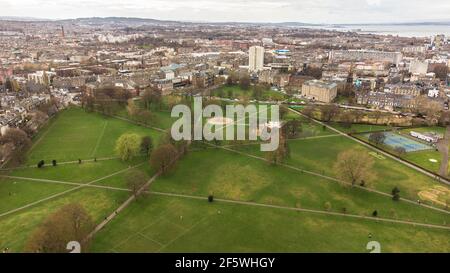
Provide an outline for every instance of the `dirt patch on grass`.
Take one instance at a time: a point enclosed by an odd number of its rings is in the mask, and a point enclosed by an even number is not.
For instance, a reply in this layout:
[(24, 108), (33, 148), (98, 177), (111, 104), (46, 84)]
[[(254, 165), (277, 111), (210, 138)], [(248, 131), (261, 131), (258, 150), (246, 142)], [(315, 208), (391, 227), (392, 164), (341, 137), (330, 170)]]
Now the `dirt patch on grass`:
[(426, 200), (445, 206), (447, 205), (447, 200), (449, 200), (450, 196), (450, 191), (448, 188), (441, 186), (435, 186), (435, 187), (422, 191), (418, 193), (419, 197), (423, 200)]
[(266, 174), (257, 171), (249, 165), (226, 164), (215, 170), (213, 177), (213, 181), (209, 189), (209, 191), (214, 193), (217, 197), (229, 198), (235, 200), (248, 200), (251, 195), (272, 183), (265, 175)]

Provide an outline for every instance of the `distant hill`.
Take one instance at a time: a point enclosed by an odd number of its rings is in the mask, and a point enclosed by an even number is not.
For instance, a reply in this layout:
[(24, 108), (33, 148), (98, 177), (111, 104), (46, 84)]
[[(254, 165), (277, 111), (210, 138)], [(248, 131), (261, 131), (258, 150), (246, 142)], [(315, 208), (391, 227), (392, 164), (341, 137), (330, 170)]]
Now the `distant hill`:
[(343, 24), (320, 24), (297, 22), (281, 22), (277, 23), (271, 22), (210, 22), (206, 21), (202, 22), (186, 21), (160, 20), (148, 18), (126, 17), (93, 17), (70, 19), (63, 19), (57, 20), (27, 17), (5, 16), (0, 16), (0, 20), (19, 21), (29, 22), (30, 21), (39, 21), (46, 22), (44, 21), (58, 22), (62, 23), (65, 22), (95, 25), (116, 25), (127, 26), (150, 25), (167, 25), (190, 24), (200, 25), (204, 24), (213, 25), (255, 25), (290, 27), (308, 27), (333, 26), (337, 27), (342, 26), (361, 26), (394, 25), (416, 26), (421, 25), (450, 25), (450, 21), (411, 22), (395, 23), (365, 23)]
[(25, 22), (32, 21), (50, 21), (47, 19), (43, 19), (31, 17), (27, 17), (9, 16), (0, 16), (0, 20), (7, 21), (27, 21)]

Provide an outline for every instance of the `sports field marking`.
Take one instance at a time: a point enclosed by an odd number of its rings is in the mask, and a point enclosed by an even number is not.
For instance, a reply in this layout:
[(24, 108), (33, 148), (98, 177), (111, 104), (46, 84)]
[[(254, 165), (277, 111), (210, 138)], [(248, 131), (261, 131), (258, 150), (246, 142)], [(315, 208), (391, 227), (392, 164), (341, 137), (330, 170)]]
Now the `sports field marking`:
[(95, 183), (111, 177), (122, 173), (134, 168), (136, 168), (144, 164), (146, 162), (138, 164), (132, 167), (129, 167), (101, 178), (94, 180), (85, 184), (80, 185), (68, 190), (55, 194), (50, 196), (28, 204), (18, 208), (0, 214), (0, 218), (17, 212), (23, 210), (52, 199), (62, 196), (66, 194), (91, 185)]
[[(344, 136), (362, 145), (378, 152), (385, 156), (389, 157), (411, 168), (430, 176), (430, 172), (424, 172), (421, 170), (416, 168), (403, 160), (399, 160), (392, 156), (377, 148), (371, 146), (362, 141), (353, 138), (329, 125), (306, 116), (299, 112), (289, 108), (289, 110), (296, 114), (309, 119), (318, 124), (325, 126), (339, 135)], [(338, 179), (321, 174), (305, 170), (285, 164), (280, 165), (300, 172), (309, 174), (324, 178), (328, 181), (336, 182), (341, 183)], [(442, 212), (450, 215), (450, 211), (442, 209), (429, 205), (423, 204), (419, 204), (415, 201), (405, 198), (401, 198), (403, 201), (423, 207)], [(243, 155), (257, 159), (267, 161), (265, 158), (260, 157), (228, 148), (215, 145), (210, 143), (205, 143), (208, 145), (226, 150)], [(391, 194), (368, 188), (365, 187), (355, 186), (356, 187), (364, 190), (382, 195), (387, 197), (392, 198)], [(123, 119), (132, 123), (132, 121), (127, 119)], [(435, 177), (433, 174), (433, 178)], [(348, 184), (350, 183), (344, 182)]]
[[(290, 210), (295, 211), (312, 213), (328, 215), (333, 216), (340, 216), (354, 218), (369, 220), (374, 221), (387, 222), (401, 224), (406, 224), (408, 225), (425, 227), (443, 229), (450, 230), (450, 226), (431, 224), (401, 220), (397, 220), (393, 219), (376, 217), (365, 216), (352, 214), (348, 214), (336, 212), (332, 212), (323, 210), (305, 209), (301, 208), (291, 207), (272, 205), (259, 203), (246, 201), (240, 201), (225, 199), (215, 198), (214, 201), (235, 204), (269, 208)], [(167, 193), (159, 192), (153, 192), (152, 190), (151, 194), (163, 196), (184, 198), (189, 199), (204, 200), (206, 203), (206, 198), (201, 197), (182, 194)]]
[(166, 208), (157, 219), (156, 219), (147, 225), (140, 229), (135, 233), (132, 234), (126, 238), (115, 245), (112, 249), (116, 249), (127, 242), (133, 237), (137, 234), (141, 233), (146, 229), (154, 225), (159, 222), (159, 221), (164, 219), (165, 215), (165, 213), (171, 209), (173, 208), (171, 207), (175, 202), (175, 200), (171, 200), (173, 201), (170, 201)]
[(156, 251), (157, 252), (159, 253), (160, 252), (167, 247), (185, 235), (200, 224), (204, 222), (210, 216), (206, 216), (201, 219), (195, 224), (190, 227), (180, 234)]
[(141, 233), (138, 233), (136, 234), (142, 237), (147, 240), (154, 242), (159, 245), (160, 245), (160, 247), (164, 246), (164, 244), (163, 244), (160, 242), (159, 242), (156, 240), (146, 236), (147, 235), (145, 235)]
[(309, 117), (293, 109), (289, 108), (290, 111), (296, 114), (309, 119), (316, 123), (326, 127), (331, 130), (344, 136), (356, 142), (365, 147), (378, 152), (389, 158), (402, 164), (416, 171), (426, 175), (431, 178), (437, 181), (445, 184), (450, 186), (450, 180), (442, 178), (437, 176), (433, 173), (429, 171), (419, 168), (404, 160), (396, 157), (378, 148), (368, 144), (365, 142), (356, 138), (346, 134), (329, 125)]
[[(380, 152), (382, 155), (387, 156), (413, 169), (417, 170), (430, 176), (430, 172), (423, 172), (422, 170), (418, 169), (413, 166), (402, 160), (399, 160), (392, 156), (379, 149), (353, 138), (329, 125), (306, 116), (290, 108), (288, 109), (298, 115), (302, 116), (309, 119), (318, 124), (325, 126), (339, 135), (344, 136), (364, 146), (376, 151)], [(305, 170), (285, 164), (280, 165), (291, 169), (296, 170), (302, 173), (306, 173), (320, 177), (321, 177), (329, 181), (341, 183), (338, 179), (321, 174)], [(420, 204), (415, 201), (405, 198), (401, 198), (403, 201), (423, 207), (442, 212), (450, 215), (450, 211), (442, 209), (429, 205), (424, 204)], [(207, 144), (214, 147), (224, 149), (232, 152), (251, 157), (261, 160), (267, 161), (266, 159), (246, 153), (208, 143)], [(382, 195), (391, 198), (392, 196), (391, 194), (368, 188), (365, 187), (355, 186), (356, 187), (364, 190)], [(120, 119), (128, 121), (135, 124), (137, 124), (132, 121), (127, 119), (118, 118)]]
[(382, 155), (375, 152), (369, 152), (369, 156), (370, 155), (376, 158), (381, 160), (385, 160), (386, 158)]
[(27, 153), (31, 153), (33, 149), (37, 146), (48, 133), (55, 125), (56, 123), (56, 121), (53, 121), (53, 122), (39, 138), (38, 140), (34, 142), (30, 149), (29, 149)]
[(91, 157), (95, 155), (100, 144), (105, 132), (106, 128), (108, 124), (108, 120), (106, 120), (103, 127), (102, 131), (99, 137), (98, 138), (96, 145), (94, 148), (94, 149), (91, 154)]
[[(306, 170), (286, 164), (279, 164), (279, 165), (299, 172), (308, 174), (323, 178), (327, 181), (341, 183), (351, 185), (351, 183), (344, 181), (322, 174)], [(235, 153), (243, 155), (260, 160), (267, 162), (267, 159), (262, 157), (257, 156), (240, 151), (212, 144), (213, 143), (205, 143), (208, 145)], [(430, 205), (423, 204), (419, 204), (415, 201), (404, 198), (400, 199), (404, 201), (413, 204), (431, 209), (445, 213), (450, 215), (450, 211), (434, 207)], [(382, 195), (386, 197), (392, 198), (392, 195), (390, 194), (373, 189), (356, 185), (352, 186), (357, 188), (374, 193)]]
[[(87, 187), (110, 190), (131, 192), (131, 190), (125, 188), (105, 186), (95, 185), (90, 185), (78, 183), (67, 182), (42, 179), (37, 179), (20, 177), (8, 176), (0, 176), (1, 177), (12, 178), (24, 180), (28, 180), (38, 182), (51, 183), (72, 185), (82, 187)], [(152, 194), (167, 196), (178, 197), (183, 197), (193, 199), (201, 200), (205, 200), (205, 197), (190, 195), (171, 193), (159, 192), (147, 191), (147, 193)], [(141, 229), (139, 232), (128, 237), (126, 240), (128, 240), (135, 235), (142, 232), (149, 227), (155, 224), (161, 220), (163, 220), (163, 216), (159, 216), (155, 221)], [(238, 201), (227, 199), (220, 199), (216, 198), (216, 199), (225, 202), (237, 202), (241, 203), (242, 202), (246, 204), (255, 204), (264, 205), (266, 204), (260, 203), (242, 201)], [(289, 208), (291, 207), (277, 206), (269, 205), (267, 206), (282, 208)], [(175, 223), (170, 223), (175, 225), (181, 229), (187, 229)], [(328, 211), (314, 210), (304, 210), (307, 211), (317, 211), (326, 212)], [(171, 208), (167, 208), (163, 214)], [(442, 203), (438, 201), (432, 200), (439, 203)], [(350, 215), (348, 214), (339, 214), (342, 215)], [(414, 222), (414, 223), (422, 224), (418, 222)], [(425, 207), (427, 205), (420, 205)], [(299, 209), (301, 211), (305, 209)], [(450, 213), (446, 211), (442, 212)], [(168, 205), (170, 206), (173, 202)], [(120, 246), (116, 245), (115, 247)]]

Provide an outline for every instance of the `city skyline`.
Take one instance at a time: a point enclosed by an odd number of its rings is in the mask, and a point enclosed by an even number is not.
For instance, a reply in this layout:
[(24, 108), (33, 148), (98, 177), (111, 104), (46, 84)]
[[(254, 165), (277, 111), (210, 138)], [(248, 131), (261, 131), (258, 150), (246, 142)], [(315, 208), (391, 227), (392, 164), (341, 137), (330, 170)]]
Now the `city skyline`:
[[(315, 24), (363, 24), (443, 21), (450, 20), (448, 13), (450, 9), (450, 2), (438, 0), (431, 5), (419, 0), (407, 1), (365, 0), (344, 0), (339, 2), (327, 0), (315, 1), (304, 1), (300, 2), (289, 0), (280, 1), (270, 0), (259, 1), (255, 0), (238, 1), (229, 0), (218, 5), (216, 1), (210, 0), (183, 1), (177, 0), (168, 2), (159, 0), (124, 2), (116, 0), (106, 2), (96, 0), (73, 2), (64, 0), (56, 2), (45, 0), (22, 0), (16, 1), (0, 0), (1, 11), (0, 16), (8, 16), (27, 17), (41, 19), (67, 19), (91, 17), (127, 17), (148, 18), (160, 20), (168, 20), (206, 22), (253, 22), (257, 23), (268, 22), (299, 22)], [(190, 12), (185, 11), (190, 8)]]

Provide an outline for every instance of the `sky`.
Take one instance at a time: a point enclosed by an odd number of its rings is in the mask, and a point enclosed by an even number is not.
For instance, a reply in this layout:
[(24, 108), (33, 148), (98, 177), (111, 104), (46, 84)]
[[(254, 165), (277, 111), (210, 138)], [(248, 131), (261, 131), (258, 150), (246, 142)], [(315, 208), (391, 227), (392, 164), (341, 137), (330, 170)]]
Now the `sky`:
[(12, 16), (57, 19), (88, 17), (105, 17), (112, 16), (149, 18), (167, 20), (223, 22), (229, 21), (240, 22), (294, 22), (317, 23), (380, 23), (430, 21), (450, 21), (450, 0), (445, 0), (0, 0), (0, 16)]

